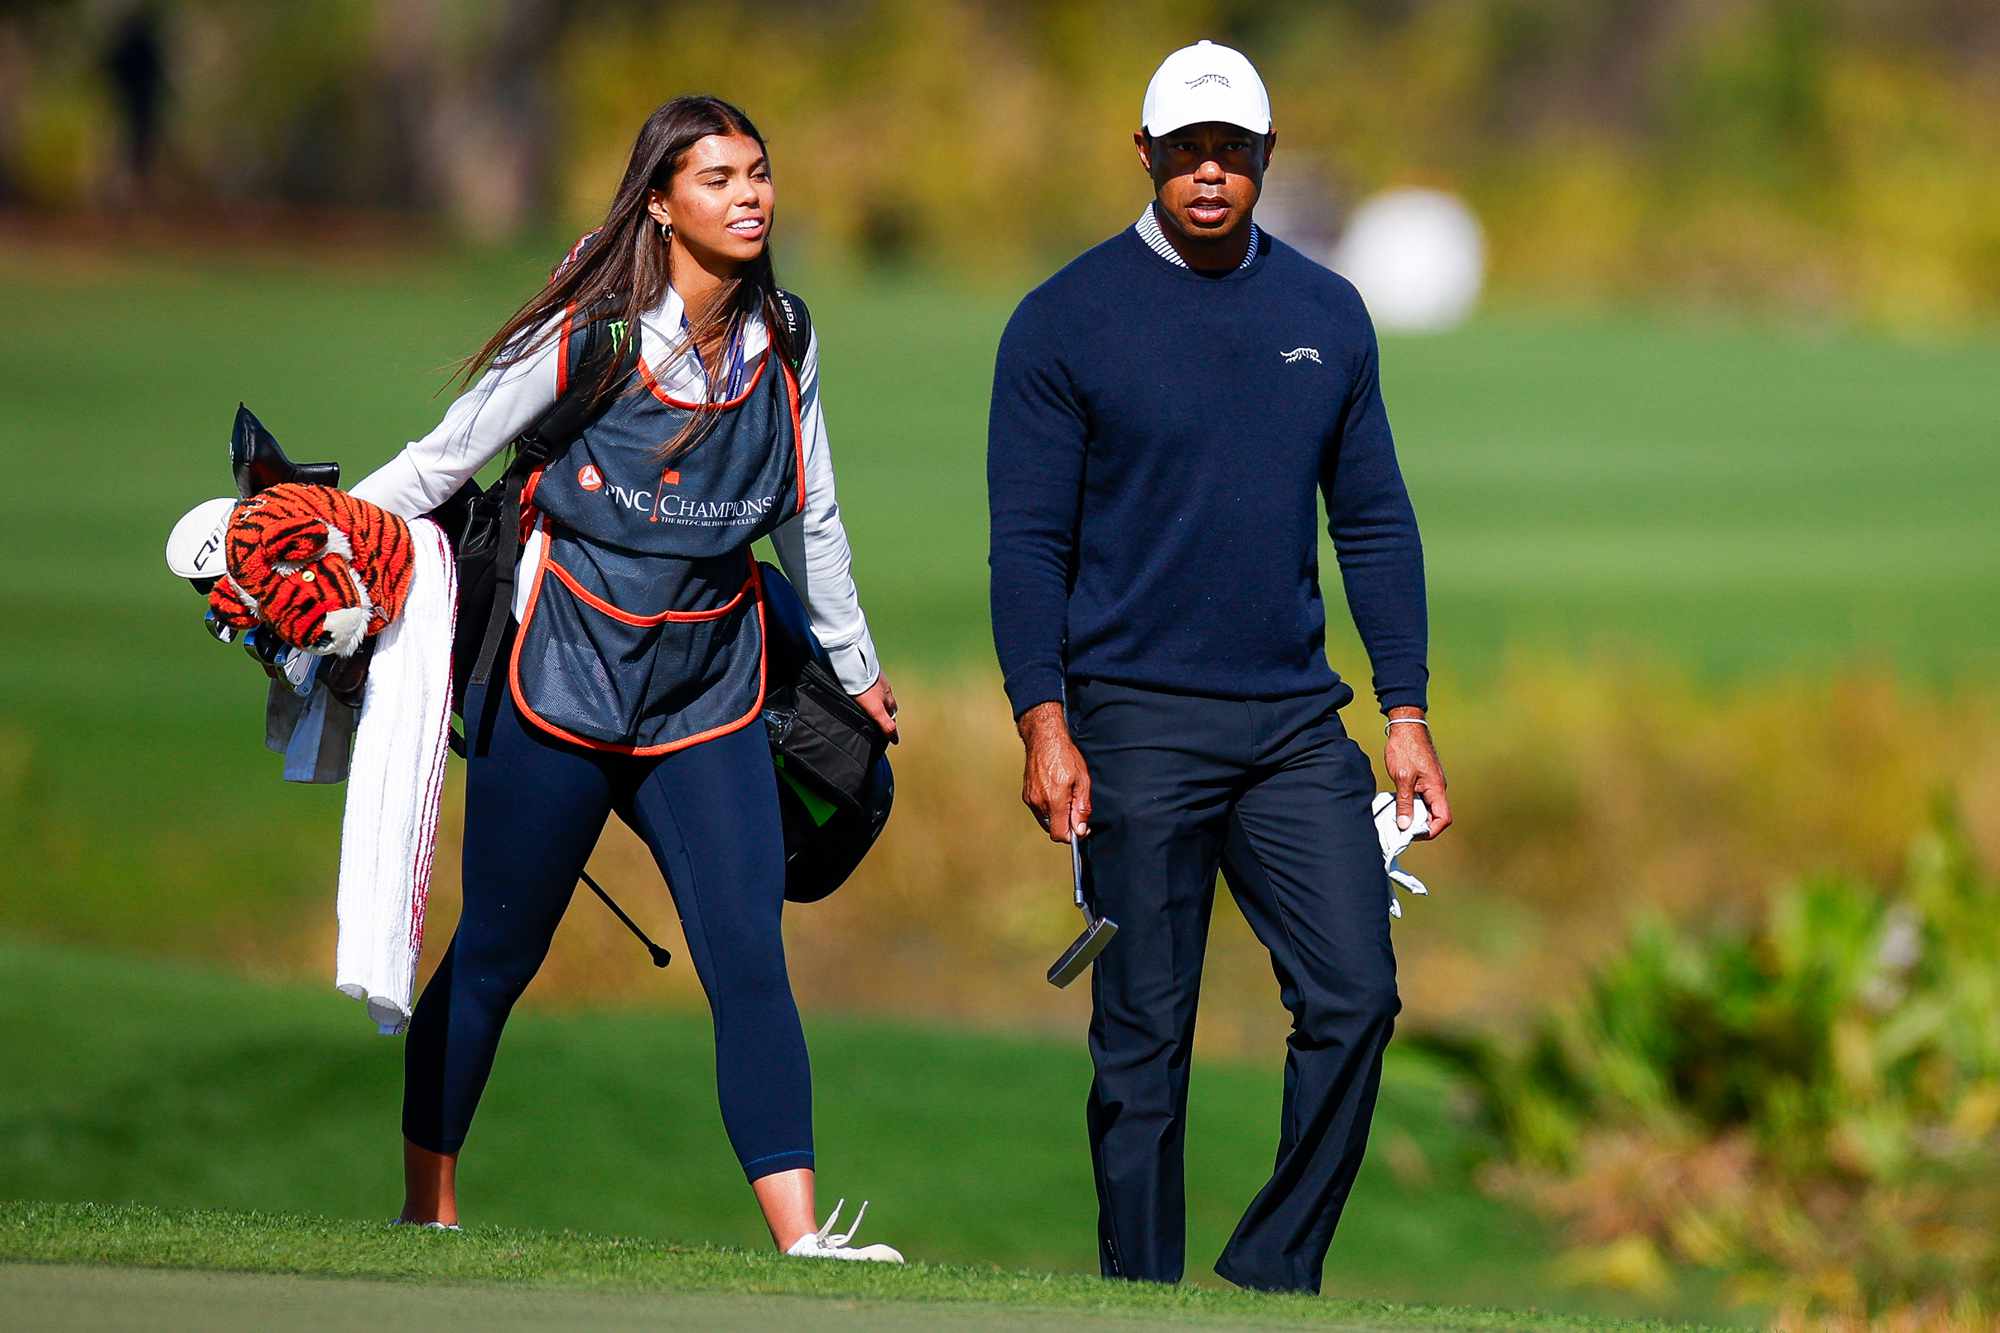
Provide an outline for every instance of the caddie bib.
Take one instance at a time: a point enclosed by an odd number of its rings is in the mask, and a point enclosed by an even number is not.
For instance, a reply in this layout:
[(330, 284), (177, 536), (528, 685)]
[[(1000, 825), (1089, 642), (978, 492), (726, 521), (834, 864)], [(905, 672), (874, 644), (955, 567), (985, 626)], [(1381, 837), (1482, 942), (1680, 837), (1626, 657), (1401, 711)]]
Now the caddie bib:
[[(643, 359), (608, 408), (528, 483), (523, 512), (545, 532), (546, 546), (519, 625), (510, 661), (510, 687), (521, 715), (553, 736), (590, 748), (640, 755), (665, 754), (741, 728), (758, 718), (764, 699), (766, 670), (762, 588), (751, 543), (802, 511), (805, 497), (798, 384), (783, 358), (767, 346), (738, 396), (713, 404), (676, 399), (666, 392)], [(667, 460), (662, 448), (698, 416), (704, 428), (695, 446)], [(565, 391), (574, 334), (567, 332), (558, 367), (559, 392)]]

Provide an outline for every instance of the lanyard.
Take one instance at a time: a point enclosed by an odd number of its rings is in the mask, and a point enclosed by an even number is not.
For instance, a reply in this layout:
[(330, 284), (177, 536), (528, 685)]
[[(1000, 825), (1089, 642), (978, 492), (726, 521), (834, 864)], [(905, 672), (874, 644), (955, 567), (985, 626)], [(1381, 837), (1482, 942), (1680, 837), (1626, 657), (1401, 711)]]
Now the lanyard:
[[(744, 387), (745, 371), (742, 327), (740, 322), (731, 335), (724, 349), (723, 400), (730, 400), (740, 395)], [(692, 329), (684, 310), (680, 328), (687, 341), (688, 353), (702, 372), (705, 387), (708, 382), (708, 373), (699, 351), (692, 341)]]

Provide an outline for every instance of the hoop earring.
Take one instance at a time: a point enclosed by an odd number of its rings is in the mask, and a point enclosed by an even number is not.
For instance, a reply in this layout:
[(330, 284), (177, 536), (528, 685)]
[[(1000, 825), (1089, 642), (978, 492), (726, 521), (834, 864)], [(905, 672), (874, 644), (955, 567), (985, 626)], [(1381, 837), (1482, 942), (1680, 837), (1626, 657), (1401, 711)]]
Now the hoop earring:
[(661, 243), (664, 245), (669, 242), (672, 234), (672, 228), (670, 224), (663, 222), (657, 223)]

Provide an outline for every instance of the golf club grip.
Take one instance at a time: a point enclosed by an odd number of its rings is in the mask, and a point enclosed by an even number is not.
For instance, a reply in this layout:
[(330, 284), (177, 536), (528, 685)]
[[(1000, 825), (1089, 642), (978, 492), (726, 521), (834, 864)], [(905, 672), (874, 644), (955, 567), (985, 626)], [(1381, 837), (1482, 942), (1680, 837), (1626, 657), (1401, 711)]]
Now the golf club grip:
[(1085, 906), (1082, 859), (1079, 841), (1072, 824), (1071, 836), (1069, 840), (1073, 874), (1073, 889), (1075, 905), (1081, 908)]

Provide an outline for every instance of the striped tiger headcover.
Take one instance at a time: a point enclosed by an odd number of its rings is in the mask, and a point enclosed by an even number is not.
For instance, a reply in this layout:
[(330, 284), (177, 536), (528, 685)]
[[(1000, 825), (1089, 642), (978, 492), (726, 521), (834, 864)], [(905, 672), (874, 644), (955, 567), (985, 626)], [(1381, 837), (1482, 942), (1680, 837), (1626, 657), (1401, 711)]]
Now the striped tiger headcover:
[(312, 652), (346, 657), (400, 614), (408, 594), (413, 568), (411, 535), (404, 519), (334, 488), (286, 483), (271, 487), (235, 506), (225, 533), (226, 576), (211, 590), (210, 603), (218, 618), (241, 629), (267, 623), (285, 643)]

